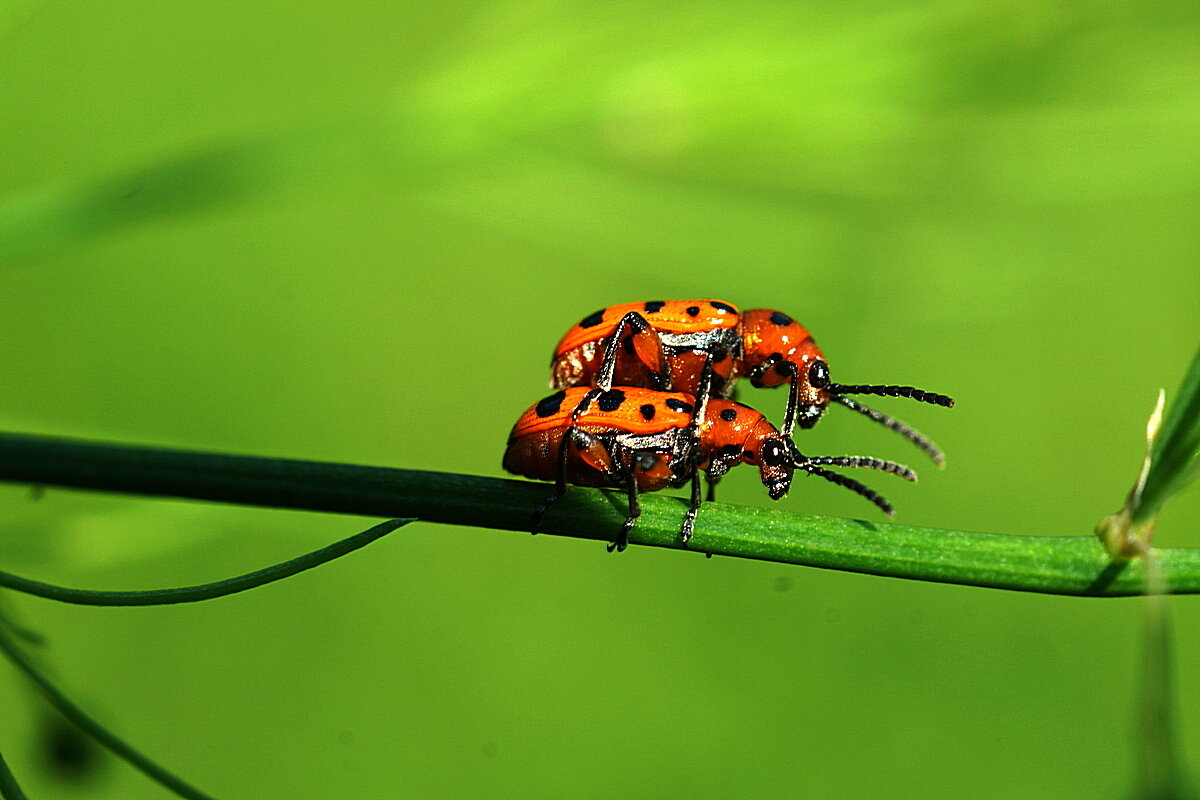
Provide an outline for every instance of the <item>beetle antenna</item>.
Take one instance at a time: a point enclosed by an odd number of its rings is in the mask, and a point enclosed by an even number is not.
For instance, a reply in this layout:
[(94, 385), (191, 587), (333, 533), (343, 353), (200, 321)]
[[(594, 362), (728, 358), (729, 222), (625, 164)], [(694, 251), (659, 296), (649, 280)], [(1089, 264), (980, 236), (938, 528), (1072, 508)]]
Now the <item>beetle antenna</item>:
[(937, 444), (902, 421), (866, 406), (846, 397), (836, 394), (831, 396), (832, 400), (844, 406), (864, 415), (888, 428), (897, 432), (927, 454), (940, 467), (944, 468), (946, 459), (944, 454)]
[(849, 489), (862, 496), (873, 503), (889, 516), (895, 516), (894, 510), (888, 501), (880, 495), (863, 484), (853, 479), (815, 465), (811, 463), (798, 463), (797, 467), (811, 474), (817, 475), (831, 482)]
[(795, 464), (802, 469), (809, 464), (872, 469), (896, 475), (910, 482), (917, 482), (918, 478), (917, 473), (906, 465), (895, 462), (864, 456), (842, 456), (812, 457), (802, 456), (802, 460)]
[(847, 385), (831, 383), (827, 387), (829, 392), (834, 395), (851, 394), (867, 394), (904, 397), (945, 407), (952, 407), (954, 403), (953, 399), (947, 396), (926, 391), (909, 386), (885, 385)]

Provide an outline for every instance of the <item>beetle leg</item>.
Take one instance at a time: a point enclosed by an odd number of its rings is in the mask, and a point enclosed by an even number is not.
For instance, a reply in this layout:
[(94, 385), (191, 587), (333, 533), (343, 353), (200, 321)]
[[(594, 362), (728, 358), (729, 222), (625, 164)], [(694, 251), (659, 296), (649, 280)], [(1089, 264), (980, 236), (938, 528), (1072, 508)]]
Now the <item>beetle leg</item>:
[(681, 542), (686, 546), (694, 531), (694, 523), (699, 509), (703, 501), (700, 488), (700, 480), (698, 472), (693, 472), (691, 483), (691, 503), (685, 515), (680, 533)]
[(696, 405), (691, 419), (685, 429), (689, 450), (688, 457), (692, 460), (688, 467), (694, 471), (703, 458), (700, 448), (701, 437), (700, 432), (707, 413), (707, 407), (710, 396), (714, 378), (712, 353), (706, 351), (704, 364), (698, 386), (698, 393), (696, 397)]
[(714, 354), (710, 351), (705, 351), (705, 359), (697, 389), (697, 403), (693, 423), (698, 429), (707, 411), (708, 402), (712, 393), (715, 376), (713, 368)]
[(583, 430), (572, 428), (570, 442), (583, 463), (611, 478), (619, 474), (617, 466), (611, 453), (600, 438)]
[(531, 520), (531, 534), (536, 534), (546, 513), (553, 504), (567, 492), (566, 473), (569, 437), (574, 429), (572, 425), (565, 432), (559, 443), (559, 449), (556, 468), (555, 492), (534, 510)]
[(626, 549), (628, 545), (628, 535), (641, 513), (641, 509), (638, 497), (638, 490), (636, 476), (636, 468), (628, 472), (627, 488), (629, 507), (629, 515), (617, 539), (607, 546), (607, 552), (620, 552)]
[(600, 388), (592, 388), (584, 395), (572, 411), (570, 418), (570, 425), (572, 428), (581, 415), (587, 411), (593, 401), (602, 394), (604, 390)]
[(707, 486), (706, 499), (707, 502), (715, 502), (715, 490), (716, 486), (719, 481), (719, 477), (714, 477), (709, 473), (706, 472), (705, 481)]
[(781, 432), (784, 437), (790, 440), (796, 423), (796, 417), (799, 400), (799, 376), (797, 366), (793, 361), (780, 362), (786, 364), (790, 371), (789, 394), (783, 425)]
[(655, 385), (651, 388), (666, 391), (670, 391), (670, 371), (659, 334), (642, 315), (636, 312), (628, 312), (616, 325), (606, 344), (600, 371), (597, 380), (597, 385), (606, 390), (612, 388), (616, 366), (621, 347), (629, 345), (637, 356), (652, 372)]
[[(534, 510), (531, 521), (531, 533), (536, 534), (545, 515), (551, 506), (566, 493), (567, 482), (566, 477), (568, 454), (572, 444), (584, 452), (585, 461), (603, 471), (603, 460), (598, 459), (602, 465), (593, 464), (588, 455), (595, 455), (593, 447), (600, 444), (595, 438), (576, 428), (574, 423), (589, 407), (593, 399), (601, 394), (602, 390), (594, 388), (587, 392), (572, 411), (569, 425), (560, 440), (556, 471), (555, 492)], [(611, 469), (611, 459), (608, 463)]]

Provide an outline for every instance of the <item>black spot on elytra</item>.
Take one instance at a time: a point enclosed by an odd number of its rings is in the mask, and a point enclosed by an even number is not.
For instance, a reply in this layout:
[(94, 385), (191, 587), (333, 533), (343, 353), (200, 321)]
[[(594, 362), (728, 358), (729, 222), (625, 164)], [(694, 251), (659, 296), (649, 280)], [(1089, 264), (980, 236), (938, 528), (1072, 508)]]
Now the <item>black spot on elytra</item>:
[(547, 397), (540, 401), (535, 408), (535, 412), (538, 417), (545, 417), (550, 416), (558, 412), (566, 395), (566, 391), (560, 391), (552, 395)]
[(694, 408), (692, 405), (674, 398), (667, 398), (664, 404), (670, 409), (679, 413), (690, 414), (694, 413)]
[(690, 316), (695, 317), (699, 315), (700, 311), (699, 306), (691, 306), (686, 309), (686, 313)]
[(781, 326), (791, 325), (793, 323), (793, 319), (789, 316), (779, 311), (773, 311), (770, 317), (770, 321), (775, 324)]
[(715, 308), (721, 311), (724, 311), (731, 314), (738, 314), (737, 309), (730, 305), (719, 301), (712, 301), (710, 304)]
[(653, 404), (643, 404), (639, 409), (641, 416), (648, 421), (653, 419), (657, 410)]
[(734, 421), (737, 417), (737, 413), (735, 409), (731, 408), (726, 408), (720, 412), (721, 419), (728, 422)]
[(733, 444), (727, 444), (722, 447), (719, 455), (722, 457), (731, 457), (740, 455), (742, 451), (740, 446)]
[(579, 326), (583, 328), (587, 328), (595, 326), (599, 324), (603, 321), (604, 309), (601, 309), (586, 317), (580, 321)]
[(649, 301), (644, 304), (644, 310), (648, 313), (658, 313), (665, 305), (665, 301)]
[(604, 412), (612, 412), (618, 409), (625, 401), (625, 392), (619, 389), (611, 389), (602, 393), (598, 398), (597, 403), (600, 410)]

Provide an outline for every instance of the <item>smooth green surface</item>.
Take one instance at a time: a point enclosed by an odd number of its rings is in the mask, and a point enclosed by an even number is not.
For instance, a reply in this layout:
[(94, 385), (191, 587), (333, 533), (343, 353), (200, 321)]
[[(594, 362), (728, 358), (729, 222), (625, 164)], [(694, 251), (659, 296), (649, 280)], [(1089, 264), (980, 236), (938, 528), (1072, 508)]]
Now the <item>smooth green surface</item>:
[[(1200, 33), (1188, 4), (904, 3), (493, 3), (438, 6), (391, 3), (80, 3), (0, 4), (0, 429), (495, 477), (510, 424), (545, 392), (549, 352), (570, 323), (612, 302), (708, 296), (795, 315), (816, 335), (836, 381), (904, 383), (956, 397), (953, 410), (882, 398), (872, 404), (928, 433), (949, 455), (942, 472), (893, 434), (840, 407), (804, 436), (804, 452), (904, 459), (922, 472), (919, 485), (857, 474), (896, 504), (898, 525), (1013, 534), (1085, 536), (1123, 501), (1141, 465), (1145, 422), (1159, 389), (1175, 390), (1199, 341)], [(216, 797), (607, 798), (617, 797), (1120, 798), (1133, 788), (1141, 603), (999, 592), (637, 547), (609, 557), (600, 543), (416, 523), (356, 554), (258, 591), (192, 606), (96, 610), (4, 595), (18, 621), (46, 636), (45, 666), (93, 714)], [(0, 486), (0, 569), (63, 585), (118, 589), (201, 584), (284, 560), (371, 524), (324, 515)], [(109, 760), (73, 783), (43, 768), (40, 701), (16, 677), (0, 680), (0, 748), (31, 797), (163, 798), (162, 790)], [(739, 468), (721, 483), (721, 503), (882, 522), (859, 497), (812, 479), (775, 505), (752, 473)], [(1200, 744), (1200, 604), (1174, 599), (1183, 751)], [(1163, 506), (1155, 545), (1200, 548), (1200, 493), (1191, 487)], [(740, 397), (780, 422), (783, 393), (744, 388)]]
[[(530, 512), (551, 490), (550, 486), (434, 472), (187, 451), (0, 433), (0, 481), (365, 515), (407, 514), (425, 521), (522, 531), (530, 529)], [(1128, 596), (1146, 592), (1144, 564), (1110, 560), (1093, 537), (1035, 537), (934, 529), (712, 504), (703, 507), (687, 550), (939, 582), (1067, 595)], [(204, 586), (148, 592), (72, 593), (73, 601), (112, 605), (150, 604), (220, 596), (309, 569), (383, 535), (413, 519), (391, 521), (319, 551), (264, 570)], [(626, 509), (622, 495), (577, 488), (552, 508), (539, 532), (588, 538), (611, 539), (624, 521)], [(647, 496), (629, 543), (679, 549), (680, 502)], [(1200, 593), (1200, 547), (1159, 550), (1166, 592)], [(0, 584), (52, 598), (56, 588), (0, 573)]]

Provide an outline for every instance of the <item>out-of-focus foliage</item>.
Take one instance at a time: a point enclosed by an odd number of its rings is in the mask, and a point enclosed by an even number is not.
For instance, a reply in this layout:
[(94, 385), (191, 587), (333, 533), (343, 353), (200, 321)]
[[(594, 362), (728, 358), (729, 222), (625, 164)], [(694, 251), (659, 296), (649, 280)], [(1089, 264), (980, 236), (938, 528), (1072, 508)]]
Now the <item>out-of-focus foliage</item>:
[[(949, 453), (949, 468), (890, 492), (902, 522), (999, 532), (1083, 535), (1123, 498), (1138, 469), (1145, 418), (1159, 387), (1176, 388), (1199, 335), (1200, 30), (1187, 4), (494, 3), (453, 5), (97, 2), (0, 4), (0, 427), (172, 445), (494, 474), (512, 419), (544, 392), (550, 348), (571, 322), (610, 302), (696, 296), (782, 309), (806, 323), (826, 351), (835, 381), (909, 383), (956, 397), (953, 411), (885, 399), (875, 403), (928, 431)], [(12, 611), (50, 639), (44, 658), (80, 704), (168, 766), (217, 796), (510, 797), (1117, 797), (1129, 786), (1137, 604), (1032, 597), (638, 550), (609, 558), (597, 544), (415, 524), (361, 554), (253, 593), (187, 608), (76, 609), (20, 597)], [(245, 571), (368, 526), (358, 520), (0, 487), (0, 557), (4, 568), (67, 586), (130, 588), (194, 584)], [(0, 747), (31, 796), (161, 797), (143, 778), (103, 763), (69, 785), (35, 770), (42, 712), (14, 676), (0, 690), (7, 714)], [(898, 437), (838, 408), (804, 438), (806, 453), (860, 452), (921, 462)], [(819, 481), (800, 481), (784, 507), (867, 517), (862, 500)], [(1200, 500), (1193, 490), (1164, 507), (1155, 543), (1193, 545)], [(1200, 736), (1200, 681), (1180, 671), (1183, 739)], [(1179, 664), (1196, 660), (1200, 610), (1178, 602)], [(722, 482), (723, 500), (771, 503), (751, 473)], [(744, 388), (741, 398), (779, 419), (781, 394)]]

